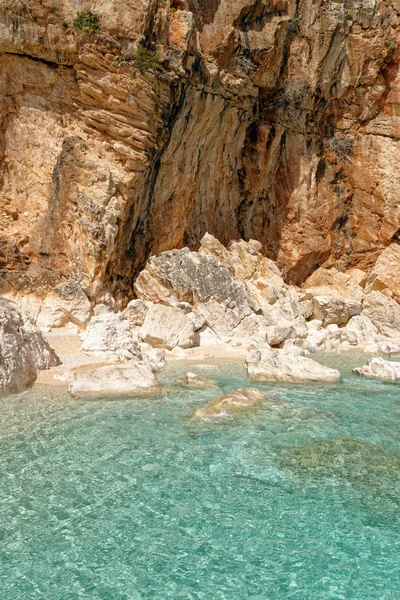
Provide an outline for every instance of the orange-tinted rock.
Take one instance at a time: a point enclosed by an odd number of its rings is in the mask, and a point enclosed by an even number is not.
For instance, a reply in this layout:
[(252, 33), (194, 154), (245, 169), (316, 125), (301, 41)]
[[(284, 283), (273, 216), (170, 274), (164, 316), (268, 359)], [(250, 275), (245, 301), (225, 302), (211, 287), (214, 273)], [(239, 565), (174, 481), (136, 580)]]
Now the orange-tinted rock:
[[(36, 284), (31, 265), (56, 275), (59, 281), (78, 280), (91, 302), (110, 290), (121, 306), (131, 298), (133, 281), (150, 254), (185, 246), (196, 249), (207, 230), (225, 244), (239, 238), (259, 240), (263, 253), (275, 260), (287, 281), (301, 285), (320, 265), (344, 271), (356, 266), (369, 273), (383, 249), (399, 239), (400, 215), (398, 205), (400, 141), (399, 2), (340, 3), (306, 0), (299, 6), (294, 0), (250, 3), (246, 0), (205, 2), (187, 7), (182, 1), (152, 3), (147, 0), (95, 0), (93, 8), (99, 16), (100, 30), (97, 34), (75, 34), (71, 28), (78, 7), (72, 0), (22, 1), (4, 0), (0, 12), (0, 279), (6, 291)], [(164, 72), (138, 71), (128, 61), (142, 43), (151, 43), (165, 66)], [(121, 55), (128, 59), (119, 67), (114, 60)], [(395, 295), (393, 284), (383, 283)]]

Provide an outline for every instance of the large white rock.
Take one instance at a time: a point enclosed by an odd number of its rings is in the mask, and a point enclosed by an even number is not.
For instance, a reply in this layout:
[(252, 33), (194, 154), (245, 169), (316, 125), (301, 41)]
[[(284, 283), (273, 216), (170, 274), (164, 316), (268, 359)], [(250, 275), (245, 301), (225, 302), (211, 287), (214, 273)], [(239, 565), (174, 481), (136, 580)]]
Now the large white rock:
[(174, 384), (176, 385), (189, 387), (202, 388), (213, 388), (218, 387), (218, 383), (213, 380), (204, 377), (193, 372), (187, 372), (186, 375), (180, 377), (175, 380)]
[(363, 314), (367, 316), (371, 320), (378, 330), (379, 333), (389, 337), (400, 337), (400, 304), (393, 299), (378, 291), (373, 291), (365, 296), (363, 303)]
[(394, 343), (390, 341), (380, 341), (365, 347), (364, 351), (367, 353), (377, 354), (381, 354), (389, 356), (396, 354), (400, 354), (400, 346)]
[(324, 366), (306, 357), (300, 356), (296, 353), (282, 349), (275, 351), (257, 349), (249, 352), (246, 358), (246, 365), (248, 374), (250, 379), (258, 381), (283, 382), (335, 382), (340, 381), (341, 376), (339, 371)]
[(178, 346), (182, 348), (190, 348), (198, 344), (198, 336), (196, 336), (196, 327), (192, 320), (180, 309), (158, 304), (150, 307), (147, 313), (139, 334), (142, 341), (150, 344), (155, 347), (163, 347), (171, 350)]
[(362, 314), (351, 318), (345, 327), (341, 329), (342, 335), (342, 339), (348, 341), (351, 345), (362, 347), (376, 342), (378, 337), (378, 329), (371, 320), (364, 312)]
[(130, 327), (129, 321), (123, 318), (121, 313), (117, 313), (107, 312), (92, 318), (86, 330), (82, 335), (83, 343), (81, 349), (83, 353), (102, 358), (116, 358), (126, 356), (128, 352), (136, 356), (137, 350), (137, 345)]
[(76, 280), (72, 279), (59, 284), (50, 292), (43, 297), (33, 293), (25, 295), (18, 294), (15, 296), (8, 295), (11, 300), (15, 300), (27, 314), (32, 322), (39, 327), (62, 327), (71, 322), (81, 328), (85, 327), (89, 321), (93, 310), (93, 305), (90, 301), (82, 288)]
[(362, 310), (362, 303), (358, 300), (337, 296), (320, 296), (318, 295), (313, 297), (313, 315), (314, 319), (321, 320), (324, 327), (325, 327), (331, 324), (344, 325), (354, 316), (361, 314)]
[(37, 377), (37, 371), (61, 364), (58, 357), (45, 340), (42, 334), (30, 321), (27, 315), (13, 302), (4, 298), (0, 298), (0, 393), (14, 393), (22, 391), (33, 384)]
[(75, 373), (68, 389), (73, 397), (111, 396), (139, 396), (158, 393), (161, 388), (159, 383), (153, 373), (143, 361), (131, 360), (125, 363), (106, 366), (87, 372)]
[(132, 327), (140, 326), (144, 324), (145, 317), (152, 303), (145, 301), (135, 299), (129, 302), (126, 308), (122, 313), (122, 317), (128, 321)]
[(367, 365), (353, 369), (353, 372), (364, 377), (386, 381), (395, 382), (400, 382), (400, 362), (393, 362), (385, 360), (381, 357), (377, 357), (368, 361)]
[(203, 315), (206, 325), (212, 329), (218, 336), (229, 336), (234, 328), (238, 326), (244, 318), (252, 313), (254, 303), (243, 280), (233, 277), (230, 271), (217, 257), (207, 253), (192, 252), (187, 248), (164, 252), (157, 256), (151, 257), (145, 268), (138, 276), (135, 283), (135, 291), (137, 296), (142, 299), (175, 307), (178, 302), (188, 302), (198, 314)]

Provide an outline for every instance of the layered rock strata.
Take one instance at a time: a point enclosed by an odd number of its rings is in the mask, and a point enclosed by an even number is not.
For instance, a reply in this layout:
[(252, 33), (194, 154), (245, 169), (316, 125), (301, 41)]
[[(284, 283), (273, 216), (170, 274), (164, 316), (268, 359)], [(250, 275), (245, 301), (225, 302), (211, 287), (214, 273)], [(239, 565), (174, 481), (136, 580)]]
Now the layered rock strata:
[[(285, 1), (151, 2), (47, 0), (3, 0), (0, 15), (0, 293), (29, 300), (29, 307), (44, 327), (70, 319), (83, 328), (96, 302), (122, 308), (133, 297), (132, 284), (151, 254), (186, 246), (195, 251), (207, 230), (226, 245), (231, 239), (259, 239), (264, 253), (275, 261), (287, 282), (301, 284), (319, 266), (346, 270), (356, 266), (367, 272), (377, 263), (368, 285), (379, 294), (386, 288), (398, 299), (398, 272), (381, 276), (398, 256), (400, 213), (398, 201), (399, 175), (399, 5), (397, 0), (359, 2)], [(81, 9), (90, 9), (98, 16), (98, 27), (82, 32), (74, 22)], [(137, 56), (150, 56), (152, 63), (138, 63)]]

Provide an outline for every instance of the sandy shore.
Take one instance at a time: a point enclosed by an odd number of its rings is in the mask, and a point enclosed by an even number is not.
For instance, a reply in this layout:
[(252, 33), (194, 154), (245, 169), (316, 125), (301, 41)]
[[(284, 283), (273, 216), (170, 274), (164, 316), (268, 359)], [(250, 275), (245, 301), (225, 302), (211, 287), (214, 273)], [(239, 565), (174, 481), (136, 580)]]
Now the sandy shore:
[[(80, 349), (82, 343), (76, 330), (66, 327), (54, 329), (50, 332), (43, 334), (51, 347), (55, 350), (61, 361), (61, 365), (39, 373), (34, 387), (47, 386), (67, 387), (72, 373), (89, 370), (118, 362), (114, 360), (104, 360), (82, 353)], [(237, 360), (244, 361), (246, 354), (245, 346), (232, 347), (223, 345), (211, 345), (186, 349), (176, 348), (172, 351), (166, 351), (166, 361), (167, 365), (181, 362), (196, 363), (200, 362), (204, 364), (208, 362), (212, 365), (214, 360), (225, 360), (232, 361)]]

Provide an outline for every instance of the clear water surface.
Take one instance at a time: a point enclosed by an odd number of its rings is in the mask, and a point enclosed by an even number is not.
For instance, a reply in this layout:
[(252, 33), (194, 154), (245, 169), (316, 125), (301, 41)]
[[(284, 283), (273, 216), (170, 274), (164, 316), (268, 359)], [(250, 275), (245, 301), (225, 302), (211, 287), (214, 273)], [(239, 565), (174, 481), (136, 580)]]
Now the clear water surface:
[[(399, 600), (400, 592), (400, 386), (367, 381), (350, 374), (351, 361), (362, 364), (364, 357), (323, 359), (340, 364), (344, 376), (342, 384), (315, 386), (257, 386), (274, 392), (277, 402), (272, 407), (262, 406), (243, 416), (217, 423), (197, 423), (190, 419), (192, 409), (218, 395), (214, 390), (187, 390), (168, 386), (159, 398), (77, 401), (56, 390), (37, 390), (0, 400), (0, 598), (6, 600), (67, 600), (90, 599), (113, 600), (247, 600), (335, 600)], [(217, 363), (190, 369), (217, 379), (223, 391), (250, 384), (241, 365)], [(166, 385), (185, 370), (184, 363), (162, 374)]]

